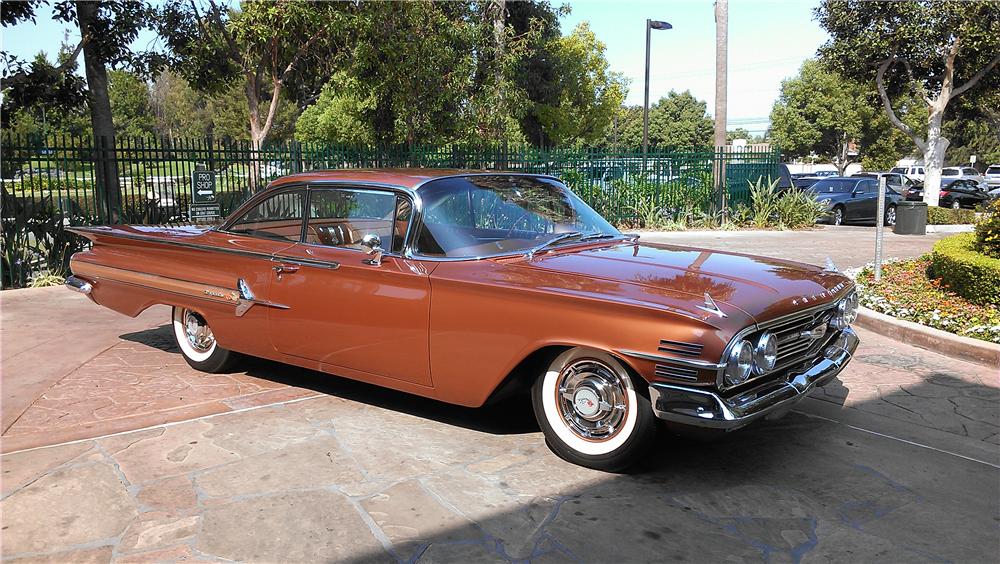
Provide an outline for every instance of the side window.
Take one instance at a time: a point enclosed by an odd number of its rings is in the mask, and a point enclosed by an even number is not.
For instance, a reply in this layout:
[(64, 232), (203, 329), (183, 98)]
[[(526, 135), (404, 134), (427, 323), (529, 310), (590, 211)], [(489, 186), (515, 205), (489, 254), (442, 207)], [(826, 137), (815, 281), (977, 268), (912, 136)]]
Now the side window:
[[(392, 249), (396, 247), (394, 236), (397, 231), (397, 196), (389, 192), (356, 189), (311, 189), (309, 203), (309, 214), (306, 227), (305, 243), (357, 249), (361, 251), (361, 242), (365, 235), (371, 234), (378, 235), (382, 242), (382, 247)], [(400, 233), (405, 234), (405, 226)]]
[(291, 241), (296, 242), (300, 240), (302, 229), (304, 194), (303, 189), (278, 193), (262, 201), (247, 211), (228, 227), (229, 232)]
[(862, 182), (862, 191), (867, 194), (876, 194), (877, 196), (879, 183), (873, 179), (869, 179)]
[(900, 188), (902, 186), (902, 182), (900, 176), (896, 174), (890, 174), (892, 175), (887, 175), (886, 179), (886, 183), (887, 187), (891, 188), (896, 189)]

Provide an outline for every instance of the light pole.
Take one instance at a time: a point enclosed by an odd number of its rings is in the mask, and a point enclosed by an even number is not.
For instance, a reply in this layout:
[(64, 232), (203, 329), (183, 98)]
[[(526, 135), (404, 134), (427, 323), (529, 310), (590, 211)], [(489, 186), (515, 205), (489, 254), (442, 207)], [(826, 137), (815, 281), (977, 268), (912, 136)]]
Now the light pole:
[(646, 173), (646, 167), (648, 148), (648, 125), (649, 103), (649, 83), (650, 61), (650, 38), (652, 29), (663, 30), (667, 30), (672, 29), (672, 25), (666, 22), (647, 19), (646, 24), (645, 80), (644, 91), (643, 135), (643, 173)]

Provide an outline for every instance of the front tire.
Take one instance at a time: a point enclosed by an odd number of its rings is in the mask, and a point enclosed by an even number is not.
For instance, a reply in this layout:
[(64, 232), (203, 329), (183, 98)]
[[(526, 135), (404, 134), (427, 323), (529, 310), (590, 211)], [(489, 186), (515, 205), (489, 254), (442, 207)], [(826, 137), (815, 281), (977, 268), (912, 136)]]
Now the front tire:
[(961, 204), (959, 200), (956, 199), (952, 201), (951, 205), (951, 209), (956, 209), (956, 210), (961, 208)]
[(896, 206), (892, 205), (888, 206), (885, 212), (884, 225), (889, 226), (894, 226), (896, 222)]
[(831, 221), (833, 225), (838, 226), (843, 224), (844, 218), (844, 208), (840, 206), (836, 206), (833, 210), (832, 220)]
[(559, 457), (578, 465), (610, 472), (622, 471), (638, 462), (654, 443), (657, 432), (656, 419), (642, 382), (632, 376), (625, 366), (609, 354), (594, 349), (572, 348), (556, 357), (532, 386), (532, 400), (536, 418), (545, 436), (547, 445)]
[(205, 319), (201, 314), (193, 310), (174, 306), (172, 316), (172, 322), (175, 339), (184, 358), (189, 365), (199, 371), (211, 373), (220, 373), (229, 371), (239, 359), (239, 354), (218, 346), (214, 336)]

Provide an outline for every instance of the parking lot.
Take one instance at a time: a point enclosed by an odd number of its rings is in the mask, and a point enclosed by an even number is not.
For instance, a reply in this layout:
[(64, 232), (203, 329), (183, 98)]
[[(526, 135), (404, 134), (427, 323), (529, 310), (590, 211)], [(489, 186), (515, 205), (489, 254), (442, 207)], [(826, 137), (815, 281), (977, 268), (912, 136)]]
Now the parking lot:
[[(889, 561), (996, 561), (1000, 523), (1000, 375), (983, 366), (955, 360), (865, 331), (854, 362), (840, 377), (782, 420), (765, 422), (708, 444), (664, 437), (647, 463), (631, 474), (607, 474), (569, 465), (548, 452), (527, 402), (516, 399), (481, 410), (460, 408), (270, 362), (252, 360), (232, 375), (207, 375), (190, 370), (173, 346), (165, 308), (153, 308), (135, 320), (112, 314), (61, 288), (8, 292), (3, 295), (3, 557), (20, 561), (87, 562), (180, 561), (403, 561), (407, 562), (532, 561)], [(691, 233), (648, 235), (647, 240), (700, 245), (822, 263), (828, 255), (843, 269), (870, 261), (872, 228), (854, 227), (791, 233)], [(937, 237), (886, 236), (887, 256), (912, 256), (926, 252)]]

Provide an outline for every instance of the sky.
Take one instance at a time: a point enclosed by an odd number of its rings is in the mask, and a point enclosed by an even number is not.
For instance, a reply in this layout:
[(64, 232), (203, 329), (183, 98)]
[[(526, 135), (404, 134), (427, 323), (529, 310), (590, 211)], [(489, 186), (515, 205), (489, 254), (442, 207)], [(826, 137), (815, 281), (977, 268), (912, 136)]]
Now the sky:
[[(650, 99), (652, 103), (672, 90), (689, 90), (698, 98), (707, 101), (710, 114), (714, 108), (715, 25), (713, 1), (709, 0), (579, 0), (568, 3), (573, 11), (561, 21), (563, 34), (568, 34), (580, 23), (586, 21), (607, 47), (606, 54), (611, 70), (619, 72), (630, 80), (627, 105), (643, 104), (643, 81), (645, 49), (645, 22), (647, 18), (670, 22), (673, 30), (652, 30), (651, 48)], [(827, 35), (811, 17), (815, 0), (729, 0), (729, 40), (728, 129), (744, 128), (758, 134), (766, 129), (771, 108), (779, 93), (781, 80), (795, 75), (804, 60), (815, 55), (817, 48), (826, 41)], [(74, 30), (50, 19), (50, 11), (42, 7), (36, 24), (28, 22), (2, 30), (2, 48), (22, 59), (32, 59), (39, 50), (54, 55), (68, 28), (72, 39)], [(147, 32), (140, 35), (134, 46), (143, 49), (157, 40), (154, 34)]]

